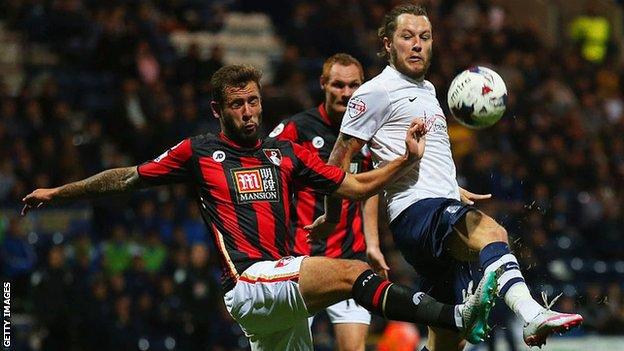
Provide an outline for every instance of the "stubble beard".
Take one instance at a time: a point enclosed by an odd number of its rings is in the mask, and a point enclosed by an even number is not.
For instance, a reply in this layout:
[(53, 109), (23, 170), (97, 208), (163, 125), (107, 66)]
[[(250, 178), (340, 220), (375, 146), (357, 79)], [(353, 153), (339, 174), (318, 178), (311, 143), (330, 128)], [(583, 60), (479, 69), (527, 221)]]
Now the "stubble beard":
[(391, 62), (396, 69), (401, 73), (415, 80), (423, 80), (430, 66), (432, 55), (432, 49), (429, 50), (428, 57), (422, 70), (415, 72), (410, 69), (406, 66), (404, 62), (399, 60), (397, 51), (392, 45), (390, 51)]
[(254, 146), (257, 142), (259, 138), (259, 130), (261, 123), (263, 115), (259, 114), (258, 119), (258, 125), (256, 131), (251, 134), (245, 134), (242, 128), (237, 128), (233, 121), (233, 118), (223, 116), (222, 120), (223, 122), (222, 127), (224, 134), (238, 144), (244, 146)]

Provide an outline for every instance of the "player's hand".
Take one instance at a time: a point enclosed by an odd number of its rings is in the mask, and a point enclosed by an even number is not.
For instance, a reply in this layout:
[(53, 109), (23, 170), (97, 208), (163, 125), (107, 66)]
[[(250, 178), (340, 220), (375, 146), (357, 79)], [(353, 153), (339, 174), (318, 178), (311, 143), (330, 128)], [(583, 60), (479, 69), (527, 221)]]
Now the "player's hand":
[(417, 118), (412, 121), (407, 132), (405, 141), (406, 145), (406, 151), (405, 156), (409, 159), (414, 160), (418, 160), (422, 158), (424, 153), (425, 145), (425, 135), (427, 132), (426, 127), (424, 122), (421, 118)]
[(469, 205), (474, 205), (474, 201), (478, 200), (482, 200), (491, 198), (492, 194), (476, 194), (469, 191), (460, 187), (459, 188), (460, 196), (461, 202), (462, 202)]
[(372, 248), (368, 247), (366, 252), (368, 260), (370, 265), (373, 269), (373, 271), (385, 279), (388, 279), (388, 272), (390, 269), (385, 260), (385, 258), (381, 251), (377, 248)]
[(336, 227), (337, 223), (334, 223), (326, 221), (326, 217), (324, 213), (323, 215), (318, 217), (311, 225), (304, 226), (304, 230), (308, 230), (308, 244), (314, 240), (319, 240), (326, 239), (330, 234), (334, 232)]
[(31, 193), (25, 196), (22, 200), (24, 206), (21, 212), (22, 216), (26, 215), (31, 209), (37, 209), (42, 207), (53, 202), (57, 190), (56, 188), (52, 189), (42, 188), (35, 190)]

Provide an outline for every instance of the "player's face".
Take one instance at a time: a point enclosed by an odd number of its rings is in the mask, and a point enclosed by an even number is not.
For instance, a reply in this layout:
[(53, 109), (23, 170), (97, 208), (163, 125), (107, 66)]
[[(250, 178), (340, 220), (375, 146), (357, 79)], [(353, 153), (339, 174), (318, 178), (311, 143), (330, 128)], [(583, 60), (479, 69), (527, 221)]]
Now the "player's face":
[(397, 26), (391, 40), (384, 38), (384, 44), (386, 49), (390, 54), (390, 61), (398, 71), (414, 79), (422, 79), (426, 73), (430, 64), (432, 53), (432, 28), (429, 19), (425, 16), (418, 16), (410, 14), (401, 14), (397, 19)]
[(349, 100), (353, 93), (362, 83), (362, 73), (358, 66), (354, 64), (347, 66), (337, 63), (332, 66), (326, 79), (321, 78), (321, 86), (325, 93), (325, 106), (327, 111), (330, 116), (335, 116), (341, 119), (346, 109)]
[(255, 82), (249, 82), (244, 88), (234, 87), (227, 87), (225, 90), (225, 100), (222, 107), (213, 102), (213, 112), (221, 122), (221, 127), (224, 134), (234, 141), (243, 145), (252, 145), (257, 143), (262, 111), (261, 98), (258, 86)]

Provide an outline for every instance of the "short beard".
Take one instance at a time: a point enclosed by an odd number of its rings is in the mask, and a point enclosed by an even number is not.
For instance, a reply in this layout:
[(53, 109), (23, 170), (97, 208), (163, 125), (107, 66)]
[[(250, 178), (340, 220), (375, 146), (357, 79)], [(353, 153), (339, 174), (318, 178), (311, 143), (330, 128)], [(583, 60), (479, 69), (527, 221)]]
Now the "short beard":
[(233, 119), (226, 117), (222, 113), (222, 123), (221, 127), (225, 135), (236, 143), (242, 146), (255, 146), (259, 138), (259, 129), (261, 124), (262, 118), (261, 113), (258, 118), (258, 126), (255, 132), (251, 134), (245, 134), (242, 130), (237, 128), (233, 123)]
[(399, 67), (399, 63), (398, 56), (396, 49), (391, 45), (390, 52), (390, 62), (394, 67), (396, 69), (401, 73), (415, 80), (422, 80), (425, 76), (429, 69), (432, 57), (432, 49), (429, 50), (428, 55), (428, 59), (424, 66), (423, 70), (419, 71), (420, 72), (413, 73), (405, 67)]

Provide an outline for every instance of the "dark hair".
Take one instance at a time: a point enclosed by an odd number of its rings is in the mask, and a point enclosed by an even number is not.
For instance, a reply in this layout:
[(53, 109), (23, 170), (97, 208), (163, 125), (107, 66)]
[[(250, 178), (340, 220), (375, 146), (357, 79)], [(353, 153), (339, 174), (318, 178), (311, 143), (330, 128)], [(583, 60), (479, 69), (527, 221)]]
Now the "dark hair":
[(211, 83), (213, 90), (213, 100), (217, 102), (221, 107), (225, 101), (225, 90), (230, 87), (243, 88), (250, 82), (255, 82), (259, 89), (261, 88), (260, 81), (262, 75), (261, 71), (250, 65), (226, 65), (215, 72), (211, 79)]
[(417, 16), (428, 16), (426, 9), (422, 6), (417, 4), (405, 3), (396, 6), (389, 11), (384, 17), (382, 25), (378, 29), (378, 37), (382, 44), (381, 51), (378, 52), (378, 56), (388, 58), (388, 54), (383, 45), (383, 41), (384, 37), (392, 38), (396, 29), (398, 17), (403, 14), (411, 14)]
[(337, 53), (326, 59), (323, 65), (321, 79), (326, 80), (329, 78), (329, 74), (331, 69), (334, 64), (339, 64), (344, 66), (355, 65), (357, 66), (360, 72), (360, 77), (363, 81), (364, 72), (361, 63), (357, 59), (350, 55), (345, 53)]

